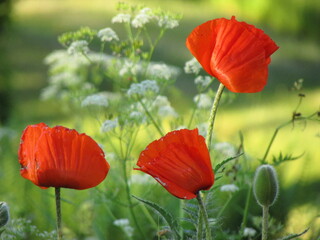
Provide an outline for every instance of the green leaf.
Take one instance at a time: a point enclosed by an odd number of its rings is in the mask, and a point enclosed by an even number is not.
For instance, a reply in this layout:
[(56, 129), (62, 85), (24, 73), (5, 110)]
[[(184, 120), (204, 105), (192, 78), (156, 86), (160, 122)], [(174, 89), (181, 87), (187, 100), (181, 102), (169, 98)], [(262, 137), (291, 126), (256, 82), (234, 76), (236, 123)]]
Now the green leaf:
[(244, 154), (242, 153), (240, 154), (239, 154), (235, 156), (224, 160), (216, 165), (214, 169), (214, 172), (217, 173), (219, 169), (225, 165), (227, 163), (235, 159), (236, 159), (242, 155)]
[(292, 154), (286, 154), (284, 155), (281, 151), (278, 157), (273, 156), (273, 157), (272, 161), (274, 166), (277, 166), (284, 162), (289, 161), (297, 160), (298, 159), (304, 155), (304, 153), (300, 154), (302, 155), (296, 156), (292, 156)]
[(308, 227), (307, 229), (306, 229), (302, 232), (298, 234), (292, 234), (278, 240), (287, 240), (295, 238), (301, 236), (306, 233), (309, 229)]
[(156, 204), (156, 203), (133, 196), (136, 199), (143, 203), (149, 207), (153, 210), (165, 220), (174, 234), (176, 238), (177, 239), (181, 239), (180, 235), (179, 234), (179, 226), (177, 222), (170, 213), (163, 208)]

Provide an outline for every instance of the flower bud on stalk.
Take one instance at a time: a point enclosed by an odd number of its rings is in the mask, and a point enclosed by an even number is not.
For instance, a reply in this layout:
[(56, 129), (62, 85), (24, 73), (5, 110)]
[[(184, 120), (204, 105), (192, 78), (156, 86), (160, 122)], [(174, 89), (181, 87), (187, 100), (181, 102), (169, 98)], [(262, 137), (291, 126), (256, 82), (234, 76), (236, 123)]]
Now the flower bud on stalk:
[(277, 175), (275, 169), (270, 165), (263, 165), (257, 168), (254, 180), (253, 189), (255, 197), (259, 205), (263, 207), (264, 206), (268, 207), (274, 204), (277, 198), (279, 190), (278, 183)]
[(9, 212), (9, 208), (7, 204), (8, 203), (3, 202), (0, 202), (0, 228), (4, 227), (9, 221), (10, 216)]
[(277, 175), (275, 169), (270, 165), (263, 165), (258, 167), (256, 171), (254, 179), (253, 188), (254, 195), (258, 203), (263, 209), (262, 236), (262, 240), (267, 240), (268, 232), (268, 215), (269, 207), (274, 204), (277, 198), (279, 190)]

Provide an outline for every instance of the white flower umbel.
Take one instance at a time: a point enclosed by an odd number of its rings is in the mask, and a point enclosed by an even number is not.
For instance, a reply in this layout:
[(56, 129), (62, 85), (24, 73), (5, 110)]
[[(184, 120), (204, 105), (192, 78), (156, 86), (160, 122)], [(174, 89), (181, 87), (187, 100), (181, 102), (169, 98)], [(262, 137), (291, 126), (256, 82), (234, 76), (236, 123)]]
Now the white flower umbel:
[(154, 80), (145, 80), (139, 83), (135, 83), (131, 84), (129, 90), (128, 88), (127, 94), (130, 96), (137, 95), (144, 96), (148, 94), (146, 93), (157, 93), (159, 92), (159, 88), (156, 81)]
[(109, 103), (108, 101), (108, 97), (103, 93), (96, 93), (98, 94), (93, 94), (88, 96), (81, 102), (81, 106), (84, 107), (91, 106), (95, 106), (108, 107)]
[(152, 19), (153, 18), (152, 11), (150, 8), (142, 8), (139, 13), (135, 16), (131, 23), (134, 28), (142, 28), (145, 24), (149, 23)]
[(89, 52), (88, 43), (87, 41), (83, 40), (80, 40), (72, 42), (67, 51), (68, 51), (68, 54), (72, 55), (76, 55), (87, 54)]
[(195, 96), (193, 100), (194, 100), (194, 101), (197, 105), (197, 107), (202, 109), (206, 109), (211, 107), (212, 103), (213, 102), (211, 97), (209, 95), (205, 94), (199, 94)]
[(179, 116), (175, 110), (174, 109), (174, 108), (169, 105), (165, 106), (163, 106), (159, 107), (158, 111), (158, 115), (161, 117), (170, 117), (177, 118)]
[(170, 103), (167, 97), (166, 96), (158, 95), (155, 99), (153, 103), (153, 106), (156, 107), (161, 107), (170, 105)]
[(131, 61), (126, 59), (123, 63), (119, 72), (119, 75), (122, 76), (126, 75), (127, 74), (136, 75), (139, 71), (141, 67), (137, 64)]
[(236, 151), (235, 147), (231, 144), (227, 142), (222, 142), (214, 144), (214, 146), (213, 146), (216, 151), (228, 157), (232, 157), (236, 155), (237, 152)]
[(81, 84), (81, 79), (78, 75), (73, 72), (64, 72), (54, 75), (53, 75), (49, 78), (49, 82), (51, 85), (66, 86), (74, 86), (79, 84), (80, 82)]
[(251, 228), (244, 228), (243, 235), (243, 236), (248, 237), (254, 237), (256, 235), (257, 231), (255, 229)]
[(151, 64), (149, 68), (148, 69), (148, 75), (150, 75), (155, 78), (159, 79), (163, 79), (168, 80), (171, 78), (172, 74), (172, 69), (168, 66), (165, 64)]
[(102, 132), (108, 132), (114, 130), (118, 125), (118, 118), (113, 119), (115, 120), (107, 120), (102, 124), (101, 129)]
[(119, 37), (118, 36), (113, 29), (109, 28), (105, 28), (100, 30), (99, 31), (97, 35), (100, 39), (101, 41), (110, 42), (114, 40), (119, 41)]
[(239, 188), (234, 184), (229, 184), (221, 186), (220, 191), (223, 192), (235, 192), (239, 190)]
[(208, 76), (199, 76), (197, 77), (196, 77), (194, 81), (196, 85), (202, 87), (200, 88), (205, 88), (209, 86), (212, 81), (212, 78)]
[(112, 23), (129, 23), (131, 18), (131, 15), (129, 14), (119, 13), (119, 14), (113, 17), (112, 19)]
[(170, 16), (166, 15), (159, 17), (158, 22), (158, 26), (161, 27), (165, 28), (166, 29), (172, 29), (179, 26), (179, 21), (176, 19)]
[(197, 74), (195, 75), (199, 74), (200, 70), (201, 70), (201, 66), (199, 62), (198, 62), (196, 58), (192, 58), (192, 59), (186, 62), (184, 68), (185, 73), (190, 74)]

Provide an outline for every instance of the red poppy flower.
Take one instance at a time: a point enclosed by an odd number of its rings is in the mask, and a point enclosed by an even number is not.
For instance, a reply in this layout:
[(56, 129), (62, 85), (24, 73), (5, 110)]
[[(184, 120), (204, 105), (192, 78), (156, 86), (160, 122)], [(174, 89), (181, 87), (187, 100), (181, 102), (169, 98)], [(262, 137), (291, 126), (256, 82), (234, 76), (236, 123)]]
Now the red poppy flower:
[(104, 157), (103, 151), (93, 139), (84, 134), (80, 134), (76, 131), (60, 126), (52, 128), (43, 123), (34, 125), (30, 125), (23, 131), (18, 155), (21, 168), (20, 172), (23, 177), (31, 181), (35, 184), (43, 188), (54, 187), (60, 187), (78, 189), (85, 189), (93, 187), (97, 185), (105, 179), (110, 167)]
[(211, 164), (210, 157), (207, 146), (206, 146), (204, 137), (198, 134), (198, 129), (190, 130), (184, 129), (170, 132), (166, 135), (158, 140), (156, 140), (147, 146), (145, 150), (141, 152), (137, 165), (141, 168), (135, 168), (135, 170), (140, 170), (152, 176), (169, 192), (176, 197), (184, 199), (190, 199), (195, 198), (197, 193), (201, 190), (209, 190), (214, 182), (214, 175)]
[(212, 20), (204, 23), (196, 27), (187, 38), (186, 44), (188, 49), (200, 63), (207, 73), (215, 77), (232, 92), (249, 93), (261, 91), (267, 83), (268, 71), (268, 65), (271, 61), (270, 56), (279, 48), (272, 39), (261, 30), (244, 22), (238, 22), (233, 16), (230, 20), (223, 18)]

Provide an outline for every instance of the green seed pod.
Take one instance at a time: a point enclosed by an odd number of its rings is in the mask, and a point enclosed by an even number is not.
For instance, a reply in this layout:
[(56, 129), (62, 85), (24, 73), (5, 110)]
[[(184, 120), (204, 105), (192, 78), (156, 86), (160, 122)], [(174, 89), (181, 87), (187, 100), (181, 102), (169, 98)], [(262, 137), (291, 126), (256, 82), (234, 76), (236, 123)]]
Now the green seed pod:
[(5, 226), (8, 222), (10, 217), (9, 213), (9, 209), (8, 205), (4, 202), (0, 202), (0, 228)]
[(253, 188), (254, 195), (259, 205), (266, 207), (268, 207), (274, 204), (277, 198), (279, 190), (278, 183), (277, 175), (275, 170), (273, 166), (269, 165), (261, 165), (261, 166), (257, 168), (254, 179)]

